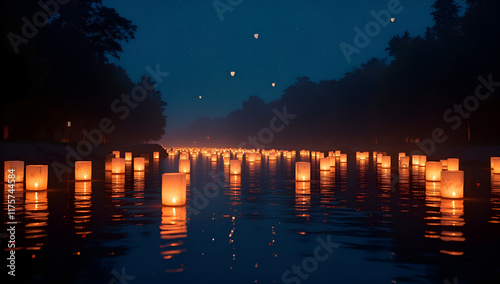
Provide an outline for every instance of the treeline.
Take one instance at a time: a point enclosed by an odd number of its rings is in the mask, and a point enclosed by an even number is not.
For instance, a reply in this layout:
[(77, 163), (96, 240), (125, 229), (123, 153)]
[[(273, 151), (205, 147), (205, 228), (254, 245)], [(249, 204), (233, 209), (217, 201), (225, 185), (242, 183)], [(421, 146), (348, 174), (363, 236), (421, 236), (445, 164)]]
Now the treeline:
[[(77, 142), (86, 138), (85, 133), (94, 129), (100, 129), (103, 121), (112, 123), (104, 134), (102, 143), (134, 143), (160, 139), (166, 125), (165, 108), (167, 104), (162, 99), (159, 91), (155, 87), (144, 88), (144, 82), (149, 86), (155, 83), (151, 79), (145, 78), (139, 82), (132, 82), (125, 70), (119, 66), (109, 63), (108, 58), (119, 58), (119, 54), (122, 50), (121, 43), (133, 40), (137, 27), (121, 16), (113, 9), (104, 6), (101, 0), (46, 0), (39, 1), (17, 0), (3, 0), (1, 4), (1, 32), (3, 39), (0, 46), (1, 50), (3, 73), (0, 80), (3, 87), (2, 104), (0, 104), (0, 121), (3, 131), (3, 139), (9, 141), (58, 141)], [(133, 89), (142, 91), (131, 95)]]
[[(373, 58), (349, 72), (339, 80), (312, 82), (306, 77), (297, 78), (296, 83), (287, 88), (280, 99), (266, 104), (257, 97), (251, 97), (237, 110), (225, 117), (214, 119), (202, 119), (169, 137), (168, 143), (177, 144), (218, 146), (224, 145), (233, 147), (247, 143), (248, 148), (251, 141), (266, 147), (294, 148), (311, 147), (330, 149), (347, 145), (361, 145), (365, 146), (407, 144), (436, 136), (441, 145), (500, 145), (500, 30), (500, 1), (466, 0), (465, 14), (459, 17), (459, 7), (453, 0), (437, 0), (432, 7), (434, 26), (428, 28), (424, 36), (413, 36), (407, 32), (395, 36), (388, 42), (386, 51), (390, 60), (383, 58)], [(278, 110), (282, 113), (285, 107), (290, 116), (296, 115), (283, 129), (279, 128), (281, 120), (275, 121), (274, 131), (270, 125)]]

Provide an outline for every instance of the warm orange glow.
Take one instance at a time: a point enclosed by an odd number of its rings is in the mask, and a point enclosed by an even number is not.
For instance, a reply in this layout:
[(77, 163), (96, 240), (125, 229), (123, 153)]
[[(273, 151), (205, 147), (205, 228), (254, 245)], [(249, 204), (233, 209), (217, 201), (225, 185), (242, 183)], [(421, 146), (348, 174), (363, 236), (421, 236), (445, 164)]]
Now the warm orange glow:
[(16, 183), (24, 182), (24, 161), (4, 161), (4, 182), (6, 183), (10, 180), (9, 178), (9, 174), (10, 174), (9, 170), (14, 169), (14, 173), (15, 177), (14, 179)]
[(257, 32), (256, 34), (254, 34), (255, 39), (258, 39), (259, 35)]
[(112, 173), (115, 174), (124, 174), (125, 172), (125, 159), (123, 158), (112, 158)]
[(409, 168), (410, 161), (410, 157), (408, 156), (404, 156), (400, 158), (399, 165), (400, 168)]
[(132, 152), (125, 152), (125, 161), (132, 161)]
[(391, 156), (388, 156), (384, 155), (383, 157), (382, 155), (381, 167), (384, 168), (390, 168), (391, 166)]
[(92, 176), (92, 161), (76, 161), (75, 164), (75, 180), (85, 181), (86, 180), (91, 180)]
[(417, 165), (418, 167), (419, 163), (419, 159), (420, 155), (412, 155), (412, 165)]
[(426, 178), (427, 181), (441, 181), (441, 178), (442, 166), (441, 162), (433, 161), (427, 161), (426, 164), (425, 168)]
[(427, 156), (423, 155), (419, 155), (419, 166), (421, 167), (425, 167), (427, 160)]
[(133, 162), (134, 160), (134, 171), (144, 171), (145, 169), (145, 158), (143, 157), (134, 157)]
[(398, 155), (398, 161), (400, 161), (402, 157), (405, 157), (406, 155), (406, 153), (404, 152), (399, 152)]
[(224, 157), (223, 160), (224, 166), (229, 166), (230, 164), (230, 158), (228, 157)]
[(330, 158), (321, 158), (319, 159), (320, 169), (322, 171), (329, 171), (330, 169)]
[(179, 172), (182, 173), (190, 173), (190, 160), (179, 160)]
[(231, 71), (230, 73), (233, 78), (235, 74), (235, 71)]
[(464, 184), (464, 171), (441, 171), (441, 197), (448, 198), (463, 198)]
[(458, 171), (459, 169), (459, 159), (457, 158), (448, 158), (447, 161), (448, 161), (447, 166), (447, 170), (450, 171)]
[(115, 158), (120, 158), (120, 151), (112, 151), (112, 155), (113, 154)]
[(311, 164), (308, 162), (296, 162), (295, 165), (295, 180), (298, 181), (310, 181), (311, 169)]
[(48, 185), (48, 165), (27, 165), (26, 168), (26, 190), (46, 190)]
[(241, 174), (241, 169), (242, 161), (238, 159), (234, 160), (230, 160), (229, 170), (231, 175), (237, 175)]
[(347, 161), (347, 154), (343, 153), (341, 154), (340, 155), (340, 162), (342, 163), (346, 163)]
[(162, 176), (162, 205), (167, 206), (178, 206), (185, 205), (186, 201), (186, 173), (164, 173)]
[(275, 87), (275, 83), (273, 81), (272, 86), (273, 87)]
[(153, 152), (153, 159), (159, 159), (160, 155), (158, 151), (154, 151), (156, 152)]

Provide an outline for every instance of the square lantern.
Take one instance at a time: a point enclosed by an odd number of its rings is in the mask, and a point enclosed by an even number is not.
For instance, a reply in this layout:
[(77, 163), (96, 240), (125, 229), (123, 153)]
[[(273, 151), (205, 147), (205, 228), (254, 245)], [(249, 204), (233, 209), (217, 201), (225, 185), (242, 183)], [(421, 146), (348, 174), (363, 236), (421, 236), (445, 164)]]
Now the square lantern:
[(181, 153), (179, 157), (180, 160), (187, 160), (188, 158), (188, 157), (187, 153)]
[(347, 154), (343, 153), (344, 154), (340, 154), (340, 162), (343, 163), (347, 163)]
[(80, 181), (92, 180), (92, 161), (75, 161), (75, 180)]
[(190, 160), (179, 160), (179, 172), (182, 173), (186, 173), (186, 174), (190, 173)]
[(241, 174), (241, 169), (242, 161), (238, 159), (234, 160), (230, 160), (229, 169), (231, 175), (237, 175)]
[(24, 161), (4, 161), (4, 182), (7, 183), (10, 179), (8, 174), (12, 174), (8, 171), (14, 169), (13, 175), (14, 173), (14, 181), (17, 183), (22, 183), (24, 180)]
[(229, 166), (230, 164), (230, 158), (229, 157), (225, 157), (224, 156), (223, 161), (224, 166)]
[(153, 159), (159, 159), (160, 155), (161, 154), (157, 151), (154, 151), (153, 154)]
[(330, 171), (330, 160), (332, 159), (328, 158), (320, 158), (319, 160), (320, 170), (323, 171)]
[(459, 169), (459, 159), (457, 158), (448, 158), (447, 161), (448, 161), (447, 166), (447, 170), (450, 171), (458, 171)]
[(399, 163), (399, 167), (404, 168), (409, 168), (410, 162), (410, 157), (408, 156), (404, 156), (400, 158)]
[(26, 168), (26, 190), (46, 190), (48, 185), (48, 165), (27, 165)]
[(330, 167), (335, 167), (335, 165), (336, 161), (335, 156), (329, 156), (327, 157), (330, 161)]
[(406, 155), (406, 153), (404, 152), (399, 152), (398, 155), (398, 161), (400, 161), (402, 157), (405, 157)]
[(134, 163), (134, 171), (144, 171), (145, 169), (145, 158), (143, 157), (134, 157), (133, 161)]
[(381, 163), (381, 167), (384, 168), (391, 168), (391, 156), (384, 155), (383, 157), (382, 155)]
[(125, 174), (125, 158), (112, 158), (112, 168), (111, 170), (113, 174)]
[(418, 166), (419, 164), (419, 159), (420, 155), (412, 155), (412, 165), (414, 166)]
[(500, 157), (491, 157), (490, 160), (491, 167), (493, 171), (494, 174), (500, 174)]
[(211, 162), (217, 162), (218, 158), (217, 154), (212, 154), (210, 158)]
[(381, 153), (377, 153), (376, 159), (376, 163), (379, 164), (383, 163), (382, 162), (382, 157), (385, 156)]
[(269, 152), (269, 157), (268, 155), (269, 159), (270, 160), (276, 160), (276, 154), (273, 150), (272, 152)]
[(186, 173), (164, 173), (162, 176), (162, 205), (167, 206), (181, 206), (186, 204)]
[(442, 171), (441, 176), (441, 197), (446, 198), (463, 198), (464, 188), (464, 171)]
[(433, 161), (428, 161), (426, 162), (425, 171), (426, 181), (441, 181), (442, 164), (441, 162)]
[(125, 152), (125, 161), (130, 162), (132, 161), (132, 152)]
[(120, 158), (120, 151), (112, 151), (112, 155), (113, 154), (115, 158)]
[(421, 167), (425, 167), (427, 160), (427, 156), (423, 155), (419, 155), (419, 166)]
[(296, 162), (295, 165), (295, 177), (296, 181), (310, 181), (311, 171), (311, 164), (308, 162)]

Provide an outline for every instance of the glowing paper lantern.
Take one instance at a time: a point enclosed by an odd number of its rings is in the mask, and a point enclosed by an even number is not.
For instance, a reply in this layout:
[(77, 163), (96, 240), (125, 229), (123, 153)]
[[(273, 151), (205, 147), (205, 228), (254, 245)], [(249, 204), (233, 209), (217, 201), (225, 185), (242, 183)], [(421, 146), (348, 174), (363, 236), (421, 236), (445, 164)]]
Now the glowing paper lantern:
[(458, 171), (459, 169), (459, 159), (457, 158), (448, 158), (447, 161), (448, 161), (447, 166), (447, 170), (450, 171)]
[(403, 152), (399, 152), (398, 155), (398, 160), (399, 162), (401, 158), (407, 155)]
[(295, 177), (296, 181), (310, 181), (311, 169), (311, 164), (308, 162), (296, 162), (295, 165)]
[(162, 176), (162, 205), (167, 206), (180, 206), (185, 205), (186, 201), (186, 173), (164, 173)]
[(342, 163), (346, 163), (347, 161), (347, 154), (343, 153), (345, 154), (340, 154), (340, 162)]
[(153, 159), (159, 159), (160, 155), (159, 152), (155, 151), (154, 153), (153, 151)]
[(276, 160), (276, 154), (273, 150), (272, 152), (269, 152), (269, 157), (268, 155), (269, 160)]
[(125, 161), (130, 162), (128, 161), (132, 161), (132, 152), (125, 152)]
[(324, 153), (322, 152), (318, 152), (316, 156), (318, 159), (324, 158)]
[(424, 167), (425, 167), (427, 159), (427, 156), (423, 155), (419, 155), (419, 166)]
[(255, 162), (255, 153), (247, 153), (246, 156), (247, 154), (247, 158), (248, 162)]
[(275, 87), (275, 83), (273, 81), (272, 86), (273, 87)]
[(113, 154), (115, 158), (120, 158), (120, 151), (112, 151), (112, 155)]
[(229, 166), (230, 164), (230, 158), (229, 157), (225, 157), (224, 156), (223, 161), (224, 166)]
[(144, 171), (145, 169), (145, 158), (143, 157), (134, 157), (134, 171)]
[(180, 153), (179, 159), (182, 160), (187, 160), (188, 158), (187, 154), (186, 153), (182, 153), (181, 155)]
[(230, 73), (233, 78), (235, 74), (235, 71), (231, 71)]
[(382, 155), (381, 167), (384, 168), (390, 168), (391, 166), (391, 156), (388, 156), (384, 155), (383, 157)]
[(376, 159), (376, 163), (379, 164), (383, 163), (382, 162), (382, 157), (385, 156), (381, 153), (377, 153)]
[(404, 168), (409, 168), (410, 161), (410, 157), (408, 156), (403, 156), (402, 158), (401, 156), (399, 163), (399, 167)]
[(8, 181), (13, 179), (9, 179), (9, 174), (12, 174), (8, 171), (13, 169), (14, 171), (13, 173), (15, 177), (14, 176), (14, 180), (16, 183), (23, 182), (24, 180), (24, 161), (4, 161), (4, 182), (8, 184)]
[(491, 157), (490, 162), (492, 170), (493, 168), (493, 173), (495, 174), (499, 174), (500, 172), (500, 157)]
[(446, 159), (444, 160), (440, 160), (441, 164), (442, 164), (442, 168), (443, 170), (447, 170), (448, 162), (448, 160)]
[(217, 162), (218, 159), (217, 154), (213, 154), (212, 156), (211, 154), (211, 162)]
[(27, 165), (26, 168), (26, 190), (45, 190), (47, 189), (48, 181), (48, 165)]
[(329, 171), (330, 169), (330, 158), (321, 158), (319, 159), (320, 165), (320, 170), (323, 171)]
[(425, 166), (426, 178), (427, 181), (441, 181), (441, 178), (442, 166), (441, 162), (433, 161), (427, 161)]
[(414, 165), (418, 166), (419, 164), (419, 159), (420, 155), (412, 155), (412, 165)]
[(258, 39), (259, 35), (257, 32), (256, 34), (254, 34), (255, 39)]
[(242, 161), (238, 159), (234, 160), (230, 160), (229, 168), (230, 174), (234, 175), (237, 174), (237, 175), (241, 174), (241, 167)]
[(125, 159), (123, 158), (112, 158), (112, 168), (111, 170), (113, 174), (124, 174), (125, 172)]
[(92, 162), (90, 161), (76, 161), (75, 164), (75, 180), (81, 181), (90, 180), (91, 180), (92, 176)]
[(441, 176), (441, 197), (446, 198), (463, 198), (464, 184), (464, 171), (442, 171)]
[(190, 160), (179, 160), (179, 172), (182, 173), (190, 173)]
[(330, 167), (335, 167), (335, 161), (336, 163), (335, 156), (329, 156), (327, 157), (330, 161)]

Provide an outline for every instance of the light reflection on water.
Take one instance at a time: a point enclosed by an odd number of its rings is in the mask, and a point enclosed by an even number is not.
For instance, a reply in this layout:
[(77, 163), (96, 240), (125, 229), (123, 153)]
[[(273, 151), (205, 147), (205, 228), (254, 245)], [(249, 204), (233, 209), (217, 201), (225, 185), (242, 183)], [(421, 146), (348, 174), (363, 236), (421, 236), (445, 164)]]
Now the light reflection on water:
[[(161, 173), (177, 171), (179, 155), (161, 160), (147, 161), (145, 172), (134, 172), (131, 163), (126, 163), (126, 174), (104, 174), (92, 181), (69, 183), (74, 194), (64, 198), (65, 192), (56, 188), (40, 192), (16, 190), (16, 219), (20, 220), (18, 239), (19, 247), (28, 251), (37, 251), (37, 258), (52, 254), (45, 248), (63, 230), (74, 232), (75, 239), (67, 238), (68, 245), (59, 249), (73, 255), (75, 251), (103, 251), (87, 258), (90, 264), (101, 258), (118, 270), (123, 267), (141, 283), (188, 282), (200, 283), (280, 282), (282, 273), (314, 252), (317, 236), (331, 236), (341, 247), (311, 275), (310, 283), (335, 278), (339, 283), (374, 282), (440, 282), (458, 276), (469, 280), (474, 275), (466, 269), (479, 258), (483, 262), (490, 263), (490, 267), (474, 267), (474, 273), (482, 271), (484, 275), (497, 275), (500, 268), (494, 254), (500, 235), (500, 176), (485, 170), (474, 180), (483, 187), (465, 189), (471, 198), (454, 200), (440, 197), (440, 182), (425, 182), (425, 167), (383, 169), (371, 160), (350, 160), (346, 163), (337, 162), (329, 171), (320, 171), (318, 159), (306, 156), (288, 157), (277, 155), (275, 159), (265, 155), (251, 162), (243, 155), (242, 175), (230, 175), (228, 166), (224, 165), (222, 156), (219, 152), (216, 163), (206, 153), (191, 158), (191, 174), (187, 176), (188, 200), (187, 206), (173, 207), (161, 206), (160, 197)], [(218, 195), (204, 198), (203, 206), (192, 212), (195, 188), (202, 193), (205, 185), (216, 183), (214, 176), (223, 179)], [(294, 182), (294, 164), (297, 160), (311, 162), (312, 173), (310, 182)], [(57, 224), (57, 230), (50, 230), (53, 215), (68, 207), (73, 208), (71, 227), (66, 226), (70, 223)], [(106, 282), (113, 276), (103, 267), (103, 277)], [(88, 264), (82, 266), (82, 276), (92, 270)], [(4, 187), (4, 212), (7, 211), (6, 197), (8, 188)], [(30, 259), (20, 263), (30, 267)]]

